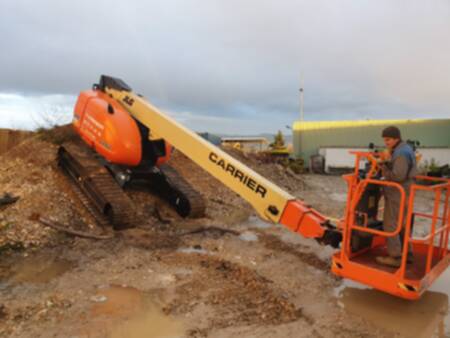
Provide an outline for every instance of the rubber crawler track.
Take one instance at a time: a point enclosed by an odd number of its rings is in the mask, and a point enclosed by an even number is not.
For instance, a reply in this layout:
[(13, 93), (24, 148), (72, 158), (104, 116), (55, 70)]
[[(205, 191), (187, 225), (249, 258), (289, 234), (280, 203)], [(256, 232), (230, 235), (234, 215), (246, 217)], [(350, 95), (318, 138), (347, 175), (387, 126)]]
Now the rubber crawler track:
[(83, 204), (101, 225), (109, 223), (117, 230), (134, 227), (140, 223), (135, 209), (131, 200), (113, 178), (109, 172), (96, 158), (95, 154), (87, 147), (72, 144), (61, 146), (58, 151), (58, 164), (69, 176), (75, 184), (75, 191)]
[[(182, 217), (200, 218), (204, 216), (206, 208), (204, 198), (195, 190), (192, 187), (177, 171), (168, 165), (163, 165), (159, 168), (168, 184), (167, 188), (171, 197), (167, 198), (169, 203), (173, 206)], [(184, 204), (184, 207), (180, 204)]]

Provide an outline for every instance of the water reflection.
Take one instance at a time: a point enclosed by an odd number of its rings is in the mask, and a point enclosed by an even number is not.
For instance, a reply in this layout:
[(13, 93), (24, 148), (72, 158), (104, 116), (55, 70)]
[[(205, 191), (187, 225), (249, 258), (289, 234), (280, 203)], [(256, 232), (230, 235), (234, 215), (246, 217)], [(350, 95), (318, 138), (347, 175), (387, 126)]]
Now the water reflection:
[(92, 305), (87, 325), (83, 329), (81, 334), (90, 337), (127, 338), (174, 338), (184, 336), (184, 331), (183, 324), (179, 321), (171, 317), (164, 314), (148, 295), (141, 291), (131, 287), (115, 285), (111, 285), (110, 287), (99, 289), (95, 298), (96, 302)]
[(418, 301), (409, 301), (389, 295), (373, 289), (369, 289), (357, 283), (351, 281), (345, 280), (340, 288), (336, 289), (339, 304), (348, 312), (359, 315), (378, 326), (397, 333), (404, 337), (427, 338), (431, 337), (446, 338), (450, 337), (450, 324), (449, 303), (450, 283), (450, 270), (447, 270)]
[(74, 262), (58, 258), (53, 255), (45, 254), (36, 255), (22, 258), (17, 260), (3, 271), (4, 276), (0, 278), (6, 280), (8, 284), (12, 284), (12, 285), (24, 283), (47, 283), (60, 276), (71, 269), (75, 266)]
[[(446, 272), (441, 275), (434, 283), (431, 287), (429, 291), (441, 292), (446, 294), (447, 296), (450, 295), (450, 268), (447, 268)], [(448, 308), (444, 320), (445, 332), (445, 336), (440, 336), (439, 338), (443, 337), (450, 338), (450, 313)]]

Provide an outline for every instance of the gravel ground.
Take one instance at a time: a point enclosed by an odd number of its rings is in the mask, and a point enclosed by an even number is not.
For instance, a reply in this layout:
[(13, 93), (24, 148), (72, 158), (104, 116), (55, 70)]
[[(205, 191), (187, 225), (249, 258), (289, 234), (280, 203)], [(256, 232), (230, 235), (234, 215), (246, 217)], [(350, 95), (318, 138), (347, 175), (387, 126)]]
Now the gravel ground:
[[(366, 314), (386, 295), (371, 296), (372, 291), (344, 283), (329, 272), (332, 249), (302, 238), (281, 227), (260, 221), (248, 204), (182, 155), (176, 152), (171, 163), (186, 179), (202, 193), (207, 202), (206, 218), (184, 221), (158, 198), (146, 191), (130, 189), (129, 195), (148, 222), (140, 227), (119, 232), (108, 240), (95, 240), (72, 237), (45, 227), (35, 221), (37, 214), (52, 218), (74, 229), (102, 233), (76, 198), (66, 177), (60, 173), (55, 163), (56, 145), (36, 136), (3, 155), (0, 162), (0, 190), (20, 196), (19, 202), (2, 208), (0, 218), (0, 245), (3, 249), (0, 258), (0, 337), (281, 337), (407, 337), (411, 333), (403, 327), (384, 324), (397, 318), (380, 319)], [(345, 204), (346, 185), (339, 176), (296, 175), (275, 164), (262, 163), (248, 155), (232, 154), (296, 196), (306, 200), (320, 211), (333, 217), (341, 217)], [(444, 337), (449, 327), (445, 320), (448, 309), (448, 299), (436, 292), (437, 296), (430, 301), (433, 306), (416, 305), (417, 311), (439, 313), (415, 330), (416, 337), (428, 337), (441, 327)], [(354, 300), (376, 298), (361, 308)], [(188, 234), (200, 227), (212, 229)], [(410, 308), (407, 304), (397, 306), (406, 311)], [(408, 312), (412, 319), (416, 314)]]

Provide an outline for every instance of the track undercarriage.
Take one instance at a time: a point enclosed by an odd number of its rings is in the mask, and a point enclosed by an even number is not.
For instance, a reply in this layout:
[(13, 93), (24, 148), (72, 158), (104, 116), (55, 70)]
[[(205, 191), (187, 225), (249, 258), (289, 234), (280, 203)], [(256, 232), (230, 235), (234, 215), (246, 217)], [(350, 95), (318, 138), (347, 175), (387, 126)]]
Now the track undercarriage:
[(168, 165), (146, 169), (122, 168), (109, 164), (101, 157), (85, 145), (75, 144), (61, 146), (58, 151), (58, 164), (74, 183), (74, 189), (83, 204), (101, 225), (111, 224), (115, 230), (119, 230), (133, 227), (144, 221), (138, 216), (132, 201), (125, 192), (123, 188), (130, 183), (137, 184), (144, 184), (168, 202), (177, 212), (181, 217), (203, 217), (205, 209), (205, 204), (202, 196), (189, 185), (175, 170)]

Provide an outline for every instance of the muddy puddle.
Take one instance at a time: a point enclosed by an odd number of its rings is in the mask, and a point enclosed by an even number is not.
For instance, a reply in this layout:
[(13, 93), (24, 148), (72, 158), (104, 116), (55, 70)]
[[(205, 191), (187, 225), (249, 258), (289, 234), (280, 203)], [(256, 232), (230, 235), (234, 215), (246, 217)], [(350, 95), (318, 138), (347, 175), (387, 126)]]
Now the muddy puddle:
[(45, 254), (28, 255), (30, 256), (17, 258), (12, 261), (7, 263), (1, 268), (0, 281), (3, 285), (13, 285), (26, 283), (37, 284), (47, 283), (69, 271), (75, 267), (75, 263), (68, 260), (55, 257), (55, 255)]
[(87, 319), (89, 324), (79, 333), (91, 337), (126, 338), (174, 338), (184, 336), (184, 330), (182, 322), (164, 314), (151, 295), (129, 286), (112, 285), (110, 286), (98, 289), (97, 294), (90, 299), (93, 303), (90, 309)]
[(351, 281), (345, 280), (342, 286), (335, 290), (338, 298), (338, 303), (348, 312), (359, 315), (378, 326), (397, 333), (404, 337), (425, 338), (433, 337), (438, 338), (450, 338), (450, 319), (449, 304), (450, 284), (450, 269), (448, 269), (418, 301), (409, 301), (394, 297), (375, 290), (366, 288), (360, 284)]

